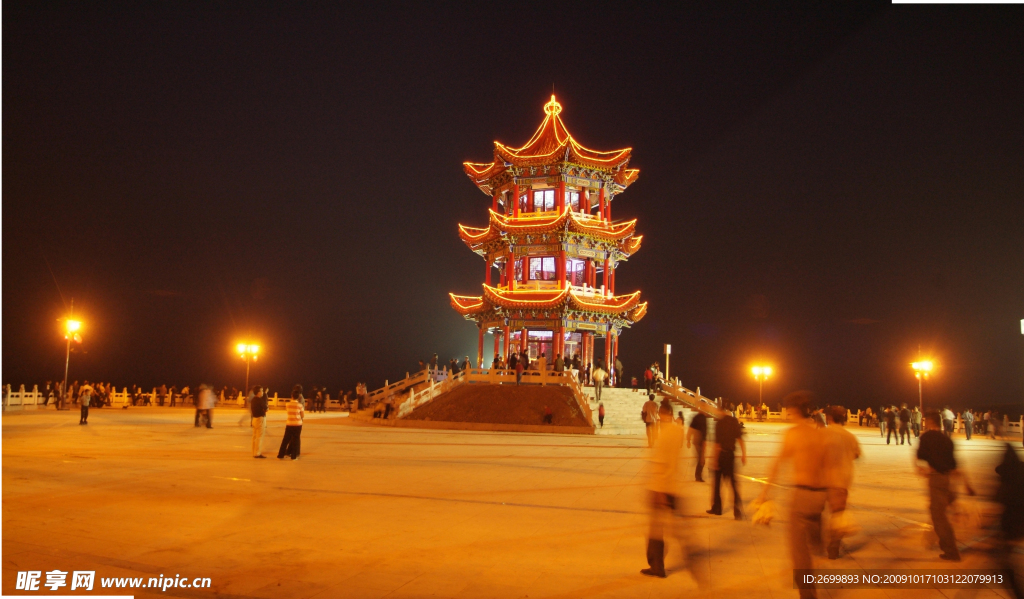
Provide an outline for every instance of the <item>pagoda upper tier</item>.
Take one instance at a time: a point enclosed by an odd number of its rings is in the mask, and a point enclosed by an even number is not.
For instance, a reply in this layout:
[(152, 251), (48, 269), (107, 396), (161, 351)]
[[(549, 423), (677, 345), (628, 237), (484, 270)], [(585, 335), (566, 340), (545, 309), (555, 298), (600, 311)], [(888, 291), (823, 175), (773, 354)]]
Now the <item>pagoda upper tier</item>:
[(599, 151), (586, 148), (574, 139), (559, 116), (562, 108), (553, 95), (544, 108), (546, 116), (540, 126), (528, 142), (520, 148), (514, 148), (494, 141), (494, 160), (490, 163), (464, 163), (465, 172), (488, 197), (517, 177), (553, 175), (572, 176), (603, 182), (610, 189), (609, 197), (622, 191), (637, 179), (640, 170), (627, 168), (631, 155), (631, 148), (608, 151)]
[(459, 225), (461, 239), (474, 252), (494, 262), (502, 262), (501, 254), (507, 252), (507, 245), (516, 241), (533, 242), (552, 242), (571, 243), (573, 247), (599, 247), (616, 261), (625, 260), (639, 249), (643, 236), (635, 234), (636, 219), (614, 223), (583, 213), (576, 212), (567, 207), (560, 212), (523, 213), (518, 217), (510, 217), (489, 209), (490, 221), (486, 229)]

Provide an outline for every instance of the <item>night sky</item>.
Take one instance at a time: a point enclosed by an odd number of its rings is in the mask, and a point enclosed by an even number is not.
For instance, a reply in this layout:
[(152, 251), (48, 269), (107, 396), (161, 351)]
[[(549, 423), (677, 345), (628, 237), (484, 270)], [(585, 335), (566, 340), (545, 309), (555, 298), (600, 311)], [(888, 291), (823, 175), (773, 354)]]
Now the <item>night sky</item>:
[(63, 376), (64, 346), (59, 320), (71, 301), (85, 322), (84, 343), (72, 356), (71, 378), (140, 385), (213, 383), (243, 386), (244, 365), (232, 348), (245, 337), (265, 347), (252, 379), (283, 393), (294, 383), (349, 387), (398, 379), (436, 351), (444, 359), (476, 353), (476, 328), (450, 309), (447, 293), (479, 294), (485, 265), (458, 240), (457, 223), (484, 227), (490, 202), (462, 172), (462, 161), (490, 162), (494, 140), (520, 146), (538, 126), (553, 88), (566, 125), (581, 143), (601, 151), (630, 146), (641, 178), (612, 204), (615, 218), (637, 217), (644, 247), (618, 270), (617, 291), (642, 290), (650, 305), (648, 316), (621, 337), (621, 355), (629, 375), (660, 356), (663, 342), (674, 345), (670, 372), (707, 394), (747, 402), (758, 396), (748, 367), (759, 360), (776, 367), (766, 400), (803, 387), (848, 407), (916, 400), (917, 387), (908, 365), (920, 348), (941, 366), (925, 389), (926, 403), (981, 406), (1024, 401), (1024, 7), (932, 7), (821, 3), (815, 6), (705, 7), (690, 12), (590, 5), (376, 5), (365, 10), (190, 4), (3, 3), (3, 383), (28, 385)]

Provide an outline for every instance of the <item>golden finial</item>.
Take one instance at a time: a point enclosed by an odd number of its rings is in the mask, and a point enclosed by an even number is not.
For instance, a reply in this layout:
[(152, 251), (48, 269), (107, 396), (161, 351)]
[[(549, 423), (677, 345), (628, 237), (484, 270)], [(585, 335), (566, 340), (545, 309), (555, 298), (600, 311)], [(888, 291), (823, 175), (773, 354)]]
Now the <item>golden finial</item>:
[(544, 110), (546, 114), (550, 115), (557, 116), (562, 110), (561, 104), (556, 101), (554, 93), (552, 94), (551, 99), (548, 103), (544, 105)]

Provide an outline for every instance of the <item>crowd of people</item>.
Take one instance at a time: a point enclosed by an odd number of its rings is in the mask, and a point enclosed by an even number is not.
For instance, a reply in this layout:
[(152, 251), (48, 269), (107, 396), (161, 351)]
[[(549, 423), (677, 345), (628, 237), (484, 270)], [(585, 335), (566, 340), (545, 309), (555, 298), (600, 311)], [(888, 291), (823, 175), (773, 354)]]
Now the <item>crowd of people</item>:
[[(773, 461), (758, 497), (750, 505), (753, 523), (766, 524), (772, 520), (774, 508), (769, 494), (777, 485), (782, 467), (791, 469), (787, 528), (789, 551), (794, 570), (812, 570), (814, 553), (821, 550), (829, 560), (837, 560), (844, 549), (843, 539), (856, 530), (847, 512), (855, 464), (862, 451), (857, 437), (845, 428), (849, 413), (843, 406), (816, 407), (812, 394), (800, 391), (787, 396), (783, 402), (795, 424), (785, 432), (779, 453)], [(665, 578), (665, 537), (678, 539), (686, 556), (690, 555), (680, 496), (679, 468), (684, 446), (695, 449), (697, 461), (694, 481), (704, 482), (705, 453), (715, 479), (708, 515), (723, 515), (722, 486), (728, 480), (733, 490), (732, 507), (735, 520), (744, 519), (743, 504), (736, 482), (737, 452), (741, 464), (747, 464), (743, 426), (731, 411), (715, 419), (714, 442), (708, 443), (708, 418), (698, 411), (687, 426), (682, 416), (672, 417), (672, 406), (666, 398), (658, 406), (652, 393), (642, 409), (650, 446), (648, 488), (649, 523), (646, 567), (641, 574)], [(968, 496), (977, 493), (965, 472), (958, 468), (948, 422), (954, 419), (948, 409), (922, 413), (920, 433), (912, 433), (915, 411), (890, 408), (901, 422), (895, 427), (907, 437), (913, 434), (917, 444), (915, 469), (926, 481), (929, 499), (929, 514), (939, 543), (939, 560), (955, 562), (962, 560), (948, 512), (961, 488)], [(1014, 544), (1024, 537), (1024, 465), (1014, 449), (1007, 443), (1001, 464), (995, 469), (1001, 484), (993, 499), (1003, 507), (998, 533), (992, 537), (993, 553), (1000, 568), (1008, 569)], [(801, 598), (817, 597), (814, 583), (797, 582)], [(1010, 581), (1017, 596), (1024, 597), (1021, 581), (1011, 576)], [(971, 426), (965, 412), (961, 417)]]

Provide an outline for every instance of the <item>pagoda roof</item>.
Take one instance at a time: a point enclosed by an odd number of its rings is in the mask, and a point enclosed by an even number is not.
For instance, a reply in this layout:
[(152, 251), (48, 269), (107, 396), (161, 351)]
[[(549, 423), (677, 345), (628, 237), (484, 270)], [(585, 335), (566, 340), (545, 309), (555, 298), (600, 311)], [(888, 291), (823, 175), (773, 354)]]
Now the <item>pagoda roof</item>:
[(464, 317), (489, 311), (497, 307), (508, 309), (548, 310), (561, 308), (567, 306), (574, 310), (610, 314), (638, 314), (639, 318), (629, 318), (635, 321), (644, 316), (647, 303), (639, 303), (640, 292), (619, 296), (588, 295), (571, 288), (546, 290), (524, 289), (510, 291), (483, 284), (483, 296), (463, 296), (450, 294), (452, 307)]
[(490, 179), (504, 172), (510, 167), (526, 167), (549, 166), (565, 162), (603, 171), (614, 171), (614, 182), (624, 187), (637, 180), (639, 170), (626, 168), (631, 157), (631, 148), (608, 151), (592, 150), (582, 145), (571, 135), (560, 117), (562, 107), (553, 94), (551, 100), (544, 106), (545, 118), (532, 137), (523, 146), (516, 148), (494, 141), (494, 161), (490, 163), (464, 163), (464, 170), (485, 193), (489, 193)]
[(459, 224), (460, 238), (474, 251), (483, 245), (501, 237), (501, 233), (524, 234), (544, 233), (561, 230), (567, 225), (569, 231), (585, 234), (598, 238), (613, 241), (623, 241), (623, 251), (630, 255), (639, 249), (641, 236), (634, 236), (637, 219), (614, 223), (588, 217), (573, 211), (567, 207), (561, 212), (521, 213), (519, 217), (510, 217), (489, 209), (490, 222), (486, 228), (477, 228)]

